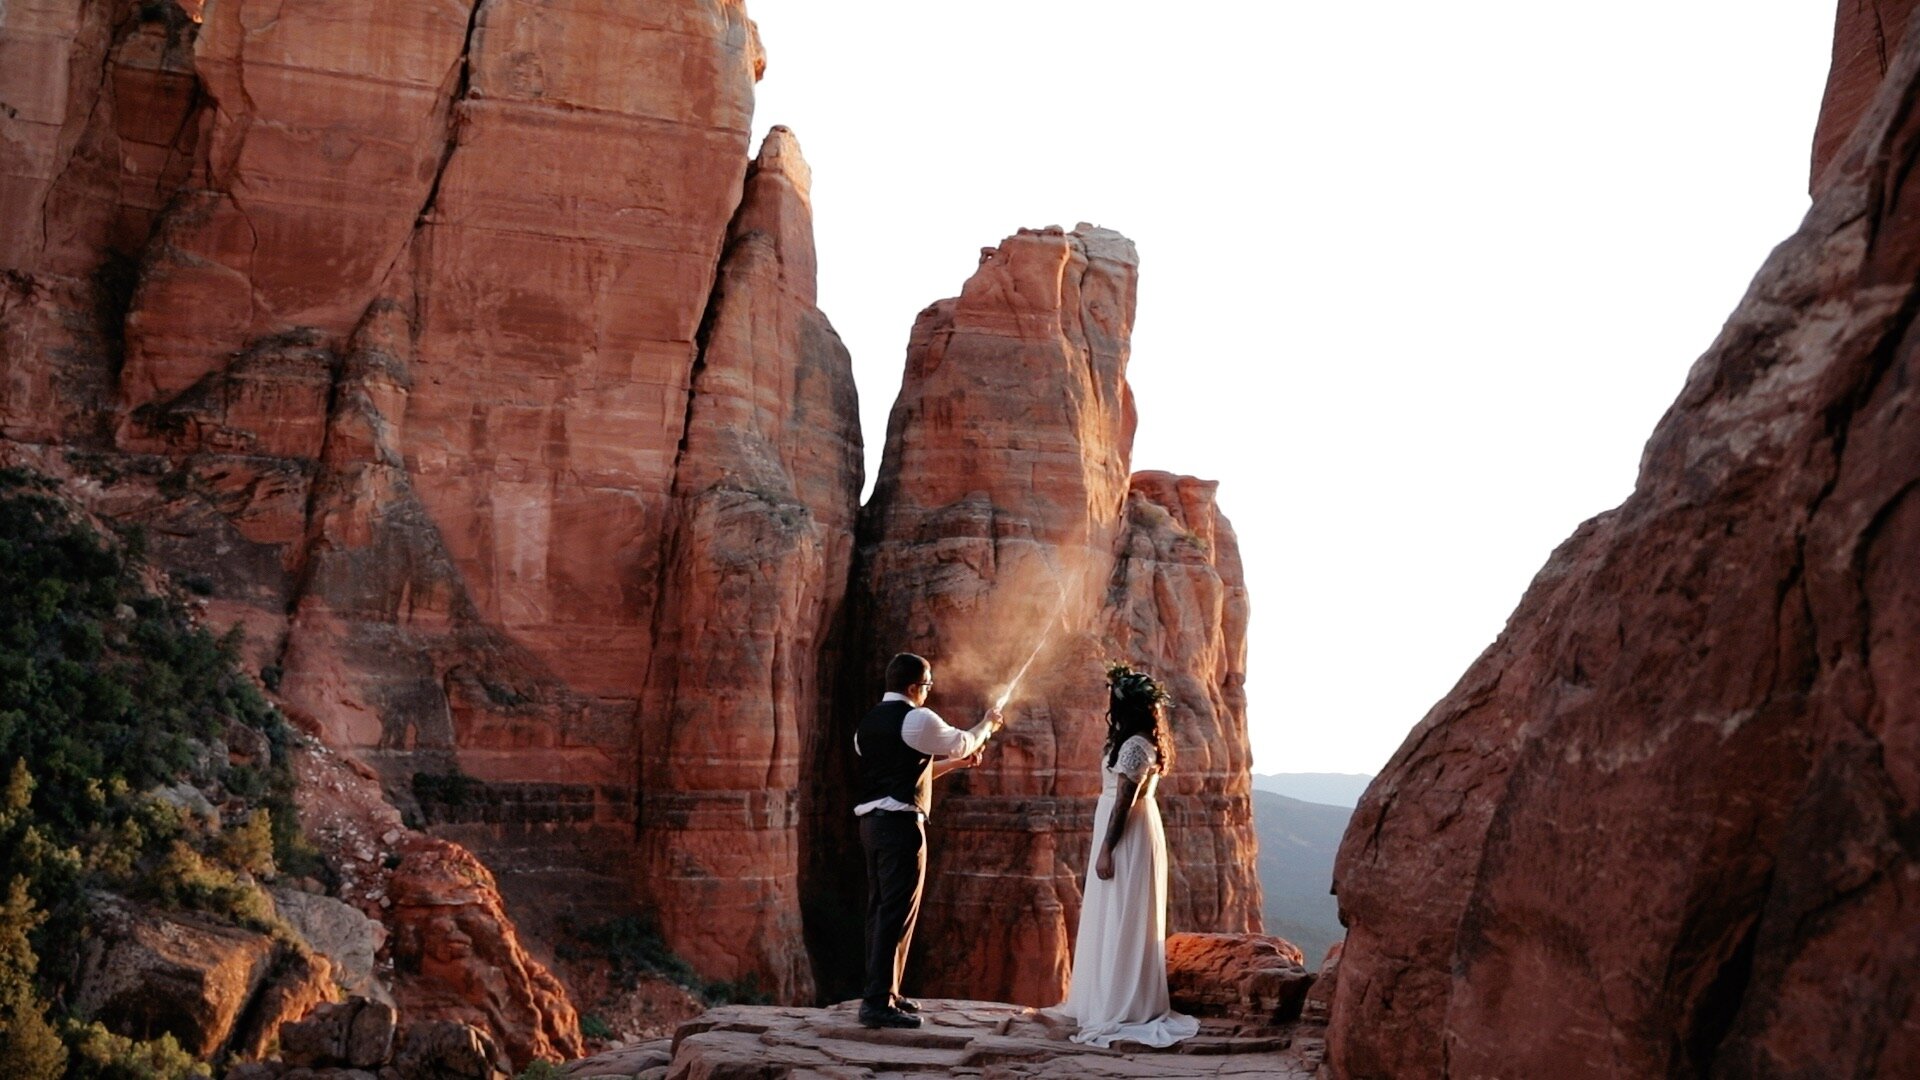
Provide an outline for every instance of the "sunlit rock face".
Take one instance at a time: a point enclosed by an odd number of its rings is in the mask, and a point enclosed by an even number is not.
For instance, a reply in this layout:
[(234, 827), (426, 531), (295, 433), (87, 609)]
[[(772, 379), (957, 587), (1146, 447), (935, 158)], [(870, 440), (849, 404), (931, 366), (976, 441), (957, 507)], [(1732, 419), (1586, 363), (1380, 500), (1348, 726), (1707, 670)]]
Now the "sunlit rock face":
[[(204, 597), (209, 621), (243, 628), (247, 661), (331, 742), (378, 766), (396, 797), (506, 870), (584, 867), (601, 907), (631, 906), (640, 704), (651, 667), (690, 391), (719, 263), (741, 196), (759, 44), (737, 0), (536, 5), (513, 0), (198, 4), (55, 0), (0, 7), (6, 116), (0, 163), (0, 432), (26, 459), (62, 476), (106, 517), (146, 527), (149, 551)], [(822, 448), (797, 467), (801, 500), (859, 475)], [(852, 498), (839, 495), (823, 516), (849, 549)], [(756, 229), (786, 239), (808, 225), (771, 208)]]
[(1623, 505), (1584, 524), (1550, 558), (1498, 639), (1413, 732), (1357, 808), (1335, 871), (1347, 936), (1333, 1010), (1329, 1059), (1339, 1076), (1661, 1076), (1908, 1075), (1920, 1070), (1920, 1007), (1909, 981), (1920, 954), (1920, 866), (1911, 831), (1920, 809), (1920, 432), (1920, 360), (1912, 321), (1920, 302), (1920, 227), (1910, 209), (1920, 198), (1920, 49), (1907, 42), (1798, 233), (1776, 250), (1649, 440), (1636, 489)]
[(5, 190), (7, 436), (138, 457), (137, 472), (173, 474), (166, 492), (129, 511), (182, 544), (173, 561), (213, 578), (215, 614), (248, 627), (255, 658), (284, 672), (287, 695), (320, 716), (337, 743), (401, 755), (398, 776), (426, 749), (486, 782), (568, 784), (608, 822), (628, 820), (635, 751), (630, 722), (648, 670), (670, 496), (702, 321), (730, 219), (739, 203), (759, 48), (740, 4), (710, 0), (662, 4), (497, 2), (124, 4), (9, 5), (5, 30), (46, 66), (6, 66), (27, 105)]
[[(884, 662), (894, 651), (918, 651), (935, 663), (934, 707), (955, 723), (970, 726), (1033, 660), (1009, 699), (1010, 727), (991, 745), (985, 765), (936, 784), (928, 882), (908, 983), (929, 993), (1052, 1005), (1064, 995), (1099, 783), (1107, 658), (1131, 660), (1166, 678), (1180, 706), (1175, 719), (1182, 762), (1160, 795), (1174, 852), (1171, 924), (1182, 929), (1257, 929), (1260, 892), (1252, 873), (1243, 682), (1246, 601), (1233, 534), (1213, 503), (1211, 484), (1162, 474), (1128, 475), (1135, 414), (1125, 377), (1139, 266), (1133, 245), (1114, 231), (1084, 226), (1023, 231), (986, 252), (959, 297), (926, 308), (915, 325), (874, 496), (862, 512), (846, 665), (833, 722), (820, 730), (815, 853), (806, 890), (816, 912), (816, 960), (835, 957), (841, 968), (822, 975), (831, 991), (852, 992), (862, 889), (848, 793), (854, 780), (851, 728), (881, 693)], [(843, 925), (829, 923), (834, 911), (855, 913)]]
[(813, 303), (815, 286), (808, 169), (791, 134), (777, 126), (769, 133), (747, 181), (708, 317), (673, 491), (656, 649), (639, 724), (641, 745), (640, 874), (643, 896), (677, 949), (707, 977), (754, 983), (785, 1001), (810, 1001), (815, 988), (804, 944), (798, 883), (801, 768), (822, 707), (821, 657), (845, 592), (862, 471), (857, 401), (847, 351)]

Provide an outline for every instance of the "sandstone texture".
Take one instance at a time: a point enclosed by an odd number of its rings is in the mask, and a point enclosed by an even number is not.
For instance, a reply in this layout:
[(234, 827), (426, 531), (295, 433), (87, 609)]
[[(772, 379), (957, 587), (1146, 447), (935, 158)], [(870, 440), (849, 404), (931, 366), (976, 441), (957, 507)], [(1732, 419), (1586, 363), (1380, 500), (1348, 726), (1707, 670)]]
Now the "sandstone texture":
[[(923, 1000), (925, 1026), (911, 1031), (865, 1029), (858, 1025), (853, 1002), (819, 1010), (730, 1005), (683, 1025), (674, 1037), (671, 1063), (657, 1075), (676, 1080), (738, 1080), (770, 1076), (831, 1076), (848, 1080), (909, 1075), (996, 1078), (1128, 1078), (1241, 1077), (1268, 1080), (1308, 1080), (1319, 1064), (1317, 1041), (1285, 1035), (1245, 1035), (1229, 1025), (1205, 1024), (1199, 1036), (1162, 1051), (1123, 1042), (1107, 1051), (1070, 1042), (1071, 1026), (1032, 1008), (963, 1000)], [(584, 1062), (572, 1076), (596, 1075)]]
[[(1179, 701), (1181, 767), (1163, 788), (1177, 928), (1231, 930), (1257, 927), (1243, 694), (1246, 599), (1232, 532), (1205, 481), (1129, 471), (1134, 416), (1124, 377), (1138, 263), (1128, 240), (1104, 229), (1026, 231), (989, 251), (963, 293), (921, 317), (874, 506), (861, 514), (862, 452), (849, 358), (817, 304), (809, 170), (792, 133), (776, 127), (750, 160), (752, 90), (765, 61), (741, 0), (568, 0), (27, 0), (0, 8), (0, 461), (45, 472), (101, 519), (142, 530), (150, 557), (196, 593), (207, 623), (241, 630), (243, 656), (291, 717), (338, 754), (302, 750), (302, 817), (329, 862), (328, 890), (362, 917), (283, 893), (282, 901), (346, 991), (481, 1029), (514, 1064), (578, 1051), (577, 1013), (545, 963), (582, 926), (645, 914), (702, 976), (792, 1003), (839, 991), (862, 904), (846, 796), (846, 727), (874, 695), (873, 665), (901, 647), (940, 658), (946, 711), (973, 714), (1038, 652), (991, 765), (949, 785), (926, 927), (980, 926), (971, 949), (924, 955), (920, 982), (947, 992), (1050, 1005), (1063, 991), (1097, 781), (1102, 661), (1127, 658), (1167, 677)], [(999, 868), (975, 880), (946, 872), (964, 859)], [(267, 751), (234, 744), (236, 766)]]
[(225, 1080), (507, 1080), (512, 1075), (505, 1067), (501, 1049), (483, 1030), (450, 1020), (428, 1020), (396, 1028), (394, 1011), (383, 1005), (358, 999), (321, 1009), (308, 1020), (281, 1027), (282, 1053), (277, 1060), (244, 1063), (226, 1071)]
[(1167, 976), (1173, 1009), (1190, 1015), (1228, 1018), (1253, 1027), (1278, 1026), (1298, 1019), (1315, 977), (1307, 973), (1300, 949), (1284, 939), (1262, 934), (1211, 934), (1177, 933), (1167, 937)]
[[(354, 910), (343, 913), (321, 898), (282, 904), (310, 924), (326, 919), (313, 944), (343, 956), (348, 979), (358, 981), (361, 963), (369, 962), (367, 994), (379, 1009), (395, 1004), (407, 1022), (443, 1021), (473, 1025), (520, 1068), (535, 1059), (565, 1060), (583, 1052), (577, 1012), (557, 978), (527, 951), (505, 909), (493, 875), (472, 853), (454, 843), (406, 827), (365, 765), (358, 769), (325, 746), (310, 741), (293, 752), (301, 822), (337, 877), (340, 901)], [(352, 920), (377, 920), (377, 929)]]
[(1810, 190), (1816, 197), (1826, 189), (1825, 177), (1875, 98), (1904, 37), (1909, 18), (1915, 6), (1914, 0), (1840, 0), (1836, 19), (1831, 66), (1813, 140)]
[[(1129, 475), (1135, 413), (1125, 375), (1139, 269), (1133, 244), (1114, 231), (1086, 226), (1022, 231), (987, 251), (959, 297), (926, 308), (915, 325), (876, 489), (862, 512), (851, 596), (851, 644), (831, 728), (822, 731), (814, 818), (808, 893), (823, 917), (815, 921), (816, 961), (839, 965), (826, 979), (829, 1000), (855, 992), (864, 883), (851, 817), (852, 727), (881, 693), (884, 662), (894, 651), (916, 651), (934, 661), (937, 687), (930, 705), (964, 726), (1010, 688), (1010, 725), (989, 749), (985, 765), (937, 784), (919, 940), (907, 981), (922, 992), (1047, 1006), (1064, 997), (1097, 796), (1109, 658), (1142, 664), (1165, 680), (1178, 703), (1173, 722), (1181, 761), (1159, 792), (1173, 857), (1169, 915), (1174, 929), (1257, 930), (1260, 888), (1253, 874), (1244, 697), (1246, 599), (1234, 538), (1208, 483), (1164, 474)], [(1018, 688), (1010, 685), (1029, 657), (1033, 664)]]
[[(539, 5), (507, 0), (356, 2), (51, 0), (0, 8), (5, 136), (0, 149), (0, 433), (25, 463), (60, 476), (109, 519), (148, 528), (154, 554), (178, 576), (210, 583), (209, 620), (245, 629), (247, 654), (285, 701), (332, 743), (377, 766), (392, 796), (505, 869), (529, 867), (625, 905), (720, 902), (740, 925), (665, 928), (704, 969), (794, 998), (810, 993), (795, 893), (793, 799), (766, 793), (774, 757), (793, 759), (819, 705), (813, 651), (841, 597), (860, 480), (857, 416), (845, 352), (815, 308), (807, 167), (783, 129), (751, 170), (745, 153), (760, 47), (739, 0)], [(746, 781), (704, 772), (683, 736), (695, 721), (755, 727), (733, 751)], [(770, 882), (771, 896), (695, 897), (697, 874), (667, 864), (697, 851), (739, 878)], [(773, 684), (767, 703), (718, 704), (708, 685), (734, 677)], [(731, 653), (705, 667), (651, 662), (655, 641)], [(712, 829), (750, 820), (764, 833), (744, 859), (712, 841)], [(644, 857), (632, 858), (641, 774), (656, 787)], [(764, 641), (697, 638), (706, 617), (727, 632), (776, 620)]]
[(175, 912), (162, 912), (102, 896), (93, 923), (73, 1006), (79, 1015), (100, 1021), (114, 1030), (148, 1038), (169, 1031), (190, 1054), (209, 1058), (228, 1051), (251, 1055), (273, 1034), (269, 1023), (312, 1007), (334, 993), (326, 960), (286, 956), (286, 948), (266, 935)]
[(397, 863), (388, 882), (389, 919), (393, 927), (392, 958), (396, 971), (408, 974), (396, 987), (395, 999), (409, 1020), (447, 1019), (468, 1023), (495, 1034), (512, 1063), (577, 1056), (580, 1049), (578, 1018), (563, 986), (522, 947), (488, 871), (471, 853), (447, 841), (415, 834), (396, 844)]
[(806, 742), (822, 725), (821, 656), (845, 592), (863, 466), (849, 354), (814, 304), (815, 284), (808, 169), (790, 132), (774, 127), (749, 174), (707, 319), (673, 491), (656, 649), (639, 726), (641, 747), (639, 865), (646, 900), (675, 948), (706, 977), (753, 984), (783, 1001), (811, 1001), (815, 984), (805, 949), (799, 887), (799, 784)]
[(1499, 638), (1412, 733), (1357, 808), (1335, 874), (1347, 935), (1332, 1005), (1329, 1062), (1339, 1076), (1903, 1076), (1920, 1072), (1920, 1008), (1910, 978), (1920, 954), (1920, 855), (1911, 826), (1920, 812), (1920, 499), (1919, 302), (1920, 43), (1910, 34), (1798, 233), (1777, 249), (1650, 439), (1634, 493), (1619, 507), (1586, 523), (1550, 557)]

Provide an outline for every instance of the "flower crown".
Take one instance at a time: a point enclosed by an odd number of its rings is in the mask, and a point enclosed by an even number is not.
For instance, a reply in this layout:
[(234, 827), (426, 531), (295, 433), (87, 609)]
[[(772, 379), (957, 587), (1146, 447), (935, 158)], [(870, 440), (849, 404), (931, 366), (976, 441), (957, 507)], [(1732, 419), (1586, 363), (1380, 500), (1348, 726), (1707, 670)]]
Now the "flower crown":
[(1108, 665), (1107, 675), (1112, 703), (1117, 705), (1122, 702), (1135, 701), (1148, 707), (1155, 705), (1171, 705), (1171, 698), (1162, 686), (1149, 674), (1135, 670), (1124, 662), (1113, 662)]

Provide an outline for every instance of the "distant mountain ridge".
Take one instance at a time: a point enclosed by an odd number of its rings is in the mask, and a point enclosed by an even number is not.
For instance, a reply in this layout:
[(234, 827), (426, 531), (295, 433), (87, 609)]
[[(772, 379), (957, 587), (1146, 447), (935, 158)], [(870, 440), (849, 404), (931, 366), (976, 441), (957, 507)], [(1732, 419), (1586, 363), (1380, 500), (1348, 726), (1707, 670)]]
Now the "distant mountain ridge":
[(1372, 774), (1318, 773), (1298, 773), (1253, 774), (1251, 778), (1253, 789), (1271, 792), (1305, 802), (1353, 808), (1374, 778)]
[(1304, 952), (1309, 968), (1316, 969), (1331, 945), (1345, 936), (1338, 919), (1337, 904), (1330, 892), (1335, 856), (1352, 812), (1351, 808), (1304, 801), (1263, 789), (1257, 775), (1253, 799), (1255, 828), (1259, 844), (1256, 866), (1264, 897), (1262, 913), (1265, 931), (1293, 941)]

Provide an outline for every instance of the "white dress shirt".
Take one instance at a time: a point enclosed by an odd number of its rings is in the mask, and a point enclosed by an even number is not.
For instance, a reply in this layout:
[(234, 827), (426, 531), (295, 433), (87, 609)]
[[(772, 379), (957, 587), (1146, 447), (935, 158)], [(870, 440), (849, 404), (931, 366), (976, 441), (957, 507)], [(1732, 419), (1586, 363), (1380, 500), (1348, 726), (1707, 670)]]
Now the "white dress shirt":
[[(957, 729), (948, 724), (932, 710), (922, 706), (910, 710), (902, 722), (901, 737), (907, 746), (919, 752), (938, 758), (960, 758), (969, 756), (987, 741), (991, 733), (989, 724), (985, 721), (971, 729)], [(888, 796), (855, 806), (855, 815), (863, 815), (875, 810), (903, 811), (917, 814), (917, 808)], [(906, 696), (896, 692), (887, 692), (882, 701), (907, 701)], [(854, 739), (856, 755), (860, 753), (857, 732)]]

